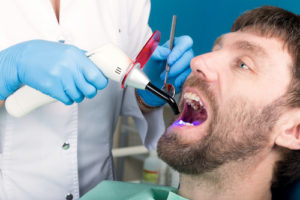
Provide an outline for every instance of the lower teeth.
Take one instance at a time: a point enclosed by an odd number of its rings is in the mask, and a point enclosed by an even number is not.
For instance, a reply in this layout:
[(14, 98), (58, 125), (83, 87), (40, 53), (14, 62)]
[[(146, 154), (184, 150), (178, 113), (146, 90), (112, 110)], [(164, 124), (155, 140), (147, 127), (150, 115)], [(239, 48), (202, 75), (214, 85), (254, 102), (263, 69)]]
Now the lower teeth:
[(192, 123), (185, 122), (182, 120), (181, 120), (177, 123), (180, 125), (190, 126), (194, 126), (194, 124)]

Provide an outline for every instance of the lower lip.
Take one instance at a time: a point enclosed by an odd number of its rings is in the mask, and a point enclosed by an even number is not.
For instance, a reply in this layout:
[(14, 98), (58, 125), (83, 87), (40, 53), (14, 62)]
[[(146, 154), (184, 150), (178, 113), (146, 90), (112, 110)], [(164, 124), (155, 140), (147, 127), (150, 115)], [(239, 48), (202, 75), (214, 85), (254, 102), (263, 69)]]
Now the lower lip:
[(174, 134), (178, 136), (180, 138), (181, 142), (188, 144), (195, 143), (195, 141), (199, 141), (202, 138), (207, 134), (206, 127), (206, 121), (200, 122), (194, 122), (195, 125), (189, 125), (181, 124), (183, 123), (179, 121), (181, 120), (177, 120), (168, 128), (167, 132), (170, 134)]

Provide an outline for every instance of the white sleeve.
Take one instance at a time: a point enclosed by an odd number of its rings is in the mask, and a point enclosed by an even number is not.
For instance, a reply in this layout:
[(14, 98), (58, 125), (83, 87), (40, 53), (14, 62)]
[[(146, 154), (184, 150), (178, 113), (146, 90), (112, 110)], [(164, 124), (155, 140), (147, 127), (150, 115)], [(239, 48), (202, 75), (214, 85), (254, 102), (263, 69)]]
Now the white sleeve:
[[(149, 149), (156, 149), (156, 145), (158, 140), (165, 130), (163, 115), (163, 108), (160, 108), (151, 112), (144, 114), (141, 112), (137, 103), (134, 90), (133, 88), (126, 88), (123, 101), (122, 108), (122, 115), (128, 116), (132, 116), (135, 122), (136, 127), (145, 146)], [(126, 50), (128, 54), (134, 59), (138, 53), (152, 34), (152, 32), (148, 24), (148, 22), (150, 11), (150, 0), (130, 0), (127, 2), (128, 14), (129, 26), (128, 33), (130, 37), (130, 44)]]
[[(127, 17), (128, 18), (126, 23), (128, 27), (127, 31), (128, 39), (129, 42), (126, 47), (126, 52), (131, 58), (135, 58), (151, 35), (152, 31), (148, 24), (148, 21), (150, 13), (150, 0), (132, 0), (124, 1), (122, 0), (123, 5), (126, 7), (126, 12), (123, 11)], [(126, 5), (123, 4), (127, 1)]]
[(136, 127), (140, 135), (141, 139), (143, 143), (147, 148), (151, 150), (156, 148), (157, 143), (161, 135), (164, 133), (165, 129), (164, 121), (163, 116), (163, 109), (162, 107), (155, 110), (151, 112), (144, 114), (141, 112), (137, 103), (135, 96), (135, 92), (133, 88), (126, 88), (123, 101), (122, 108), (122, 113), (120, 113), (124, 116), (132, 116), (135, 122)]

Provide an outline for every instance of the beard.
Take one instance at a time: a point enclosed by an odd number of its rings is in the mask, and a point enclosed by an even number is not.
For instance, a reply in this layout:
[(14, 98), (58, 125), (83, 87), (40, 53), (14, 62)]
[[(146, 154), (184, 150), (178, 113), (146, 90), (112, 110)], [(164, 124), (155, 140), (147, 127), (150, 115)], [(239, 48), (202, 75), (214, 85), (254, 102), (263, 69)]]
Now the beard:
[(181, 173), (199, 175), (213, 170), (231, 161), (241, 161), (255, 155), (264, 149), (268, 145), (271, 132), (282, 111), (282, 98), (279, 98), (268, 105), (261, 107), (253, 105), (246, 100), (240, 97), (234, 97), (227, 103), (221, 107), (216, 103), (215, 97), (206, 83), (198, 78), (191, 77), (185, 82), (184, 87), (189, 86), (198, 89), (205, 96), (211, 107), (213, 112), (209, 113), (211, 120), (207, 130), (207, 134), (198, 141), (194, 141), (188, 144), (180, 139), (180, 135), (170, 129), (166, 131), (160, 139), (158, 143), (157, 150), (159, 157), (176, 170)]

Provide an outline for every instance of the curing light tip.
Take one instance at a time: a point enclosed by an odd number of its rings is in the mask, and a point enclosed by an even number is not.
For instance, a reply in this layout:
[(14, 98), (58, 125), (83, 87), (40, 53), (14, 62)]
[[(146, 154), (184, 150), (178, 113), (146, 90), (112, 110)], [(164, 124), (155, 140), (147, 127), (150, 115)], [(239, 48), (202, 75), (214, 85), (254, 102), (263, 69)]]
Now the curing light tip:
[(146, 89), (148, 90), (157, 96), (164, 100), (169, 104), (173, 111), (175, 115), (179, 114), (179, 110), (176, 102), (174, 98), (170, 96), (166, 93), (156, 87), (151, 83), (150, 82), (146, 85)]

